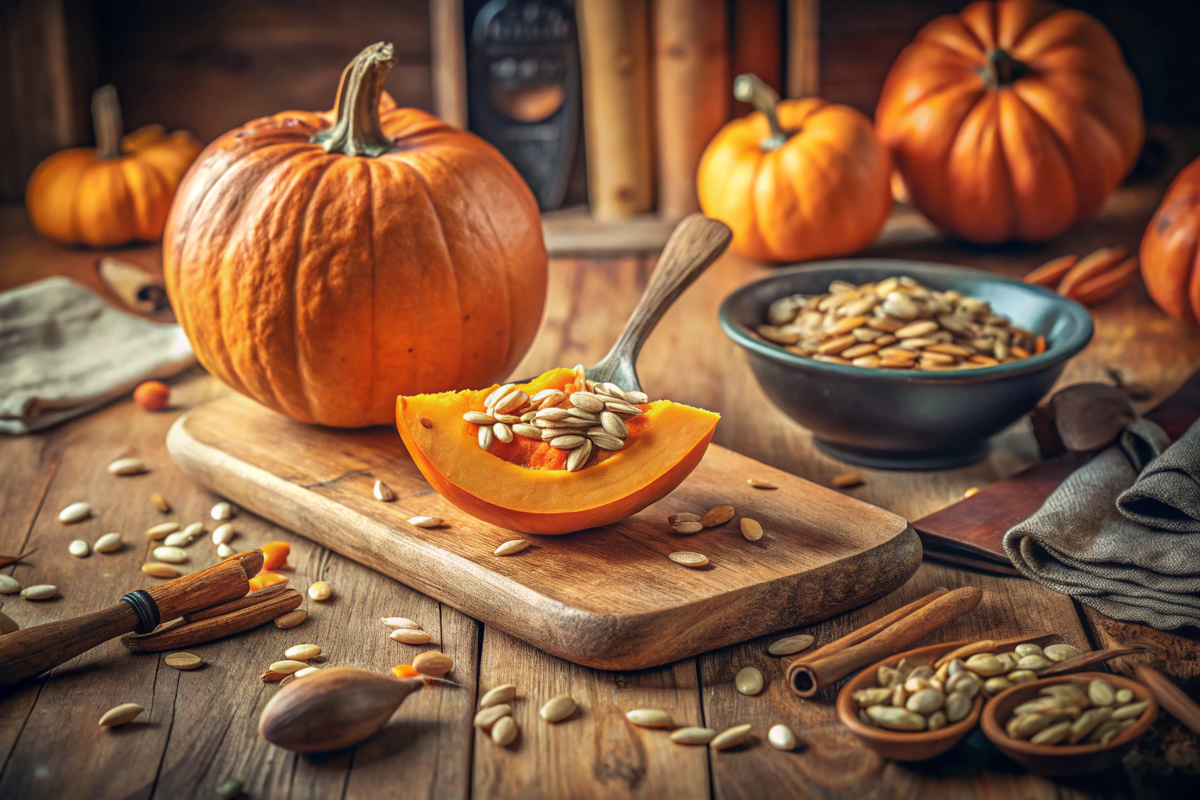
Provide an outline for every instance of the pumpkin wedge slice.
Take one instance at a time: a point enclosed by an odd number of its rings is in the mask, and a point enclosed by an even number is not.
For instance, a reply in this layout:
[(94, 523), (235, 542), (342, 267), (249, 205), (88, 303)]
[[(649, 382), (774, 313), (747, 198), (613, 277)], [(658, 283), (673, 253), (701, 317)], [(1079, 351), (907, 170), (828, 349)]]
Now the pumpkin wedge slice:
[[(468, 411), (483, 411), (485, 399), (497, 386), (481, 390), (398, 397), (397, 427), (412, 458), (430, 484), (454, 505), (480, 519), (506, 529), (535, 534), (563, 534), (613, 523), (636, 513), (671, 492), (689, 475), (704, 455), (720, 415), (660, 399), (637, 407), (644, 413), (626, 420), (628, 435), (622, 448), (613, 452), (596, 448), (586, 467), (570, 473), (566, 469), (567, 453), (542, 441), (516, 436), (508, 444), (495, 439), (486, 452), (478, 443), (479, 426), (463, 420)], [(576, 379), (571, 369), (555, 369), (519, 387), (531, 396), (546, 389), (562, 389)]]

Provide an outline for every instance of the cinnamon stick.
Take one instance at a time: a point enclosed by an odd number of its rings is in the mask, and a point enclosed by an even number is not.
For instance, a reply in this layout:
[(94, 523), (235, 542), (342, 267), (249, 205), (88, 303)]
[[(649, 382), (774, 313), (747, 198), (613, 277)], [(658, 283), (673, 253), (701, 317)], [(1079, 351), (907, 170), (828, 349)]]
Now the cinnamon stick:
[(300, 593), (292, 588), (264, 601), (218, 616), (199, 621), (164, 627), (144, 635), (126, 635), (121, 638), (121, 643), (130, 650), (136, 652), (158, 652), (186, 647), (222, 638), (262, 625), (299, 606), (304, 598)]
[(272, 585), (260, 590), (250, 592), (240, 598), (189, 614), (184, 616), (184, 622), (192, 623), (224, 615), (237, 610), (258, 604), (285, 592), (289, 588), (286, 582)]
[(1139, 664), (1134, 667), (1134, 675), (1151, 693), (1157, 702), (1179, 721), (1196, 734), (1200, 734), (1200, 706), (1187, 695), (1163, 673), (1151, 666)]
[(831, 645), (821, 649), (819, 658), (810, 657), (794, 661), (787, 669), (787, 681), (793, 692), (802, 697), (810, 697), (854, 671), (902, 650), (978, 606), (983, 594), (978, 587), (963, 587), (937, 597), (911, 613), (905, 615), (868, 638), (843, 649), (836, 649)]
[(790, 662), (801, 661), (811, 661), (819, 659), (861, 643), (893, 624), (948, 593), (948, 589), (944, 587), (937, 587), (931, 593), (896, 610), (846, 635), (815, 650), (787, 660), (786, 666), (790, 668)]

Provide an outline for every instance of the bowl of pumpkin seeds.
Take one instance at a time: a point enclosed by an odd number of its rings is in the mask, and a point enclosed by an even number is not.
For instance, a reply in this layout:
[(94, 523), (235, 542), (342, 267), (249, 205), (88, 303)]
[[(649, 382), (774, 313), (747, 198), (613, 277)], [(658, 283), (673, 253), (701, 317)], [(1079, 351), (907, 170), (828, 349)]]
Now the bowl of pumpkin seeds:
[(1109, 673), (1083, 672), (1043, 679), (1016, 685), (997, 694), (984, 709), (981, 726), (987, 738), (1009, 757), (1031, 771), (1048, 776), (1064, 777), (1084, 775), (1104, 769), (1120, 761), (1139, 737), (1151, 727), (1158, 715), (1158, 705), (1147, 688), (1133, 680)]

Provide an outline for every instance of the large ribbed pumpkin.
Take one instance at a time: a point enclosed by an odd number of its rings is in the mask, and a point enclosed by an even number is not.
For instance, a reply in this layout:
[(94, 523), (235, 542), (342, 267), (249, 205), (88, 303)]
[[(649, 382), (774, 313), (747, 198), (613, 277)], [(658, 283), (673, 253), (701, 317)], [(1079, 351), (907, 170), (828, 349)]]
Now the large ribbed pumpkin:
[(379, 111), (383, 80), (396, 58), (390, 43), (365, 49), (342, 76), (334, 120), (319, 112), (287, 112), (254, 121), (219, 138), (203, 152), (179, 189), (164, 236), (164, 267), (170, 302), (202, 365), (230, 386), (295, 419), (344, 428), (393, 422), (397, 396), (453, 390), (488, 384), (508, 374), (530, 345), (540, 321), (546, 293), (547, 261), (536, 200), (517, 172), (490, 144), (412, 108)]
[(1200, 158), (1190, 164), (1174, 179), (1143, 236), (1139, 257), (1143, 279), (1153, 300), (1171, 317), (1192, 325), (1200, 324)]
[(892, 153), (913, 204), (937, 226), (960, 237), (978, 242), (1045, 240), (1094, 215), (1135, 164), (1145, 133), (1140, 90), (1113, 37), (1101, 23), (1084, 13), (1039, 0), (1004, 0), (973, 2), (959, 14), (939, 17), (924, 27), (891, 68), (876, 111), (877, 134)]

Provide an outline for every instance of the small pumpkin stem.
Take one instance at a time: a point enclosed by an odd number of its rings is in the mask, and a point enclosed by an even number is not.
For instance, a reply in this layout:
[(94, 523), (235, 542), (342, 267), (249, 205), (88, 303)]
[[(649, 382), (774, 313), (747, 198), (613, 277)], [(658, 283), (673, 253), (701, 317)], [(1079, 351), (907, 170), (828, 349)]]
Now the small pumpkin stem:
[(312, 136), (310, 141), (321, 144), (326, 152), (355, 156), (376, 157), (394, 148), (393, 142), (383, 131), (378, 108), (386, 76), (397, 60), (393, 44), (381, 42), (365, 48), (343, 72), (338, 90), (334, 125)]
[(1014, 58), (1004, 50), (999, 48), (993, 48), (988, 52), (986, 63), (977, 69), (985, 84), (991, 90), (995, 90), (1009, 86), (1029, 72), (1028, 66), (1023, 62)]
[(788, 140), (789, 134), (785, 132), (779, 120), (776, 107), (780, 100), (779, 94), (755, 75), (751, 74), (742, 74), (735, 79), (733, 92), (736, 99), (750, 104), (758, 111), (762, 112), (768, 121), (771, 133), (760, 143), (763, 151), (771, 151), (779, 148)]
[(109, 84), (96, 89), (92, 98), (92, 116), (97, 148), (97, 157), (102, 160), (118, 158), (122, 155), (121, 144), (123, 133), (123, 126), (117, 92), (114, 85)]

